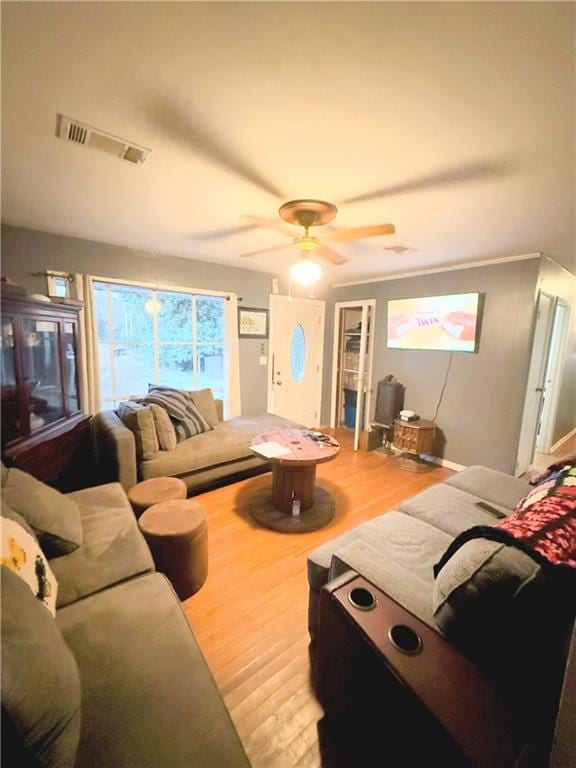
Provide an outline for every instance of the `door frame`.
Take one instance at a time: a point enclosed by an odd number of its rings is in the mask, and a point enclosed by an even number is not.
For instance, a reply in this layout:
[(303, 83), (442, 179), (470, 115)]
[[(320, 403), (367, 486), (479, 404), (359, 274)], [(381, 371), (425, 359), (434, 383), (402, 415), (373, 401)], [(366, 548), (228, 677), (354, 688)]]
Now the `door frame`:
[(288, 302), (296, 304), (314, 305), (321, 308), (320, 331), (321, 346), (318, 368), (318, 381), (315, 402), (315, 410), (318, 415), (318, 427), (321, 421), (323, 381), (325, 320), (326, 308), (326, 302), (322, 300), (295, 297), (279, 294), (269, 294), (269, 321), (268, 358), (267, 381), (267, 411), (272, 414), (273, 392), (272, 382), (273, 378), (274, 346), (275, 341), (276, 321), (274, 304)]
[[(330, 427), (334, 429), (340, 425), (337, 412), (338, 406), (339, 367), (340, 327), (340, 309), (349, 308), (371, 308), (371, 314), (370, 321), (371, 325), (367, 348), (368, 362), (368, 370), (363, 372), (363, 376), (366, 383), (366, 391), (364, 399), (364, 420), (363, 429), (369, 432), (372, 389), (373, 363), (373, 357), (375, 333), (376, 299), (362, 299), (353, 301), (336, 302), (334, 306), (334, 315), (333, 338), (331, 391), (330, 418)], [(361, 360), (361, 369), (364, 364)]]

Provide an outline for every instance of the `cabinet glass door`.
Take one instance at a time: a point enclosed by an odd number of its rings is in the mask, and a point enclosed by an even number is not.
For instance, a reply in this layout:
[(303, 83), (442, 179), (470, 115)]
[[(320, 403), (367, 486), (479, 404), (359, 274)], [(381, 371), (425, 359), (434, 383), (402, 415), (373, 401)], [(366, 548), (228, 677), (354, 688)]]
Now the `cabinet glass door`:
[(2, 322), (1, 373), (1, 401), (2, 423), (2, 445), (18, 437), (21, 430), (20, 403), (16, 378), (16, 368), (14, 334), (14, 327), (11, 319), (5, 318)]
[(70, 413), (76, 413), (79, 409), (78, 384), (77, 380), (76, 357), (77, 352), (76, 335), (76, 324), (71, 322), (64, 322), (64, 386), (67, 397), (67, 406)]
[(30, 414), (30, 431), (34, 432), (64, 416), (62, 393), (58, 337), (59, 323), (51, 321), (24, 319), (22, 324), (23, 338), (23, 365), (25, 384), (27, 388)]

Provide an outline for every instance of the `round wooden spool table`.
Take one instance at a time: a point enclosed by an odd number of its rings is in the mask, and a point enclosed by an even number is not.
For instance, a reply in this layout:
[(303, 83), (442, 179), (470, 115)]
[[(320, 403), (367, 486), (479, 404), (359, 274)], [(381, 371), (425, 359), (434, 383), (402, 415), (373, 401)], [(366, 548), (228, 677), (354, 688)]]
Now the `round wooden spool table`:
[[(253, 440), (251, 447), (256, 448), (263, 443), (276, 443), (288, 452), (286, 454), (269, 458), (273, 465), (272, 474), (272, 486), (261, 490), (255, 495), (250, 504), (250, 512), (253, 518), (263, 526), (282, 532), (306, 532), (318, 529), (328, 524), (333, 517), (335, 505), (331, 495), (315, 483), (317, 464), (334, 460), (341, 448), (335, 439), (310, 430), (284, 429), (262, 434)], [(300, 502), (300, 515), (292, 515), (294, 499)]]

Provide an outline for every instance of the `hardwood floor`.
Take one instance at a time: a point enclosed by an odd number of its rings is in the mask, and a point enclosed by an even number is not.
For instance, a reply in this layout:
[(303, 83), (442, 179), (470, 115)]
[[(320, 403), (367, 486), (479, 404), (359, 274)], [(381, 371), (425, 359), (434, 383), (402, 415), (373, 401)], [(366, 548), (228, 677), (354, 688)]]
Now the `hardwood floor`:
[(306, 557), (311, 550), (365, 521), (393, 508), (403, 499), (453, 473), (439, 466), (429, 473), (414, 474), (398, 469), (387, 454), (376, 452), (352, 452), (351, 433), (340, 429), (335, 433), (343, 449), (334, 461), (318, 466), (318, 483), (332, 493), (336, 503), (336, 515), (331, 524), (320, 530), (303, 534), (284, 534), (258, 527), (247, 512), (248, 502), (255, 490), (270, 483), (271, 477), (267, 474), (197, 496), (208, 514), (210, 560), (208, 580), (200, 592), (184, 603), (184, 608), (235, 724), (253, 768), (319, 768), (321, 764), (317, 725), (323, 713), (311, 691), (307, 623), (308, 590), (306, 576)]

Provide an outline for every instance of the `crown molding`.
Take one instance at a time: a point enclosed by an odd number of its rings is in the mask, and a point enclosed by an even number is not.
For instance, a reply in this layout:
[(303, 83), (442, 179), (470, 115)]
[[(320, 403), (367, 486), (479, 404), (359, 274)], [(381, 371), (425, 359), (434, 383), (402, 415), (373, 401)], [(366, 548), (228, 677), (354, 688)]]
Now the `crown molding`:
[(335, 283), (330, 286), (336, 288), (390, 281), (431, 274), (463, 270), (512, 262), (541, 258), (542, 254), (538, 252), (526, 254), (502, 257), (491, 259), (442, 266), (433, 268), (394, 274), (349, 282)]

